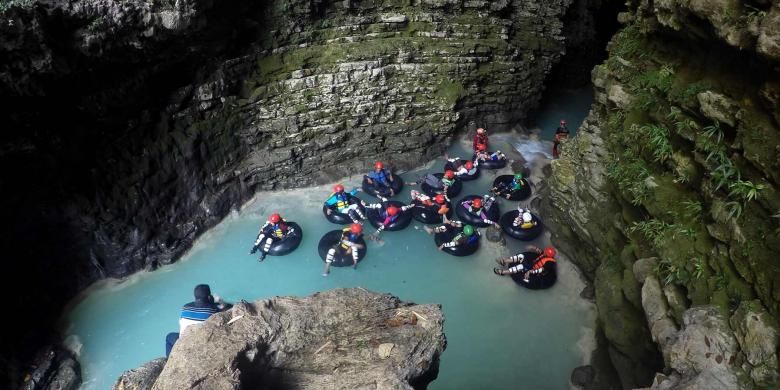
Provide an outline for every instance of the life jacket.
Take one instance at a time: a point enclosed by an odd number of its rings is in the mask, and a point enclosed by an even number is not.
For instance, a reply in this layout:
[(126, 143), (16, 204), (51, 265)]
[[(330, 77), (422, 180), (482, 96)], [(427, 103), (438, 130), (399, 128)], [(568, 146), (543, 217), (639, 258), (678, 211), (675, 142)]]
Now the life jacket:
[(387, 223), (391, 223), (397, 220), (400, 214), (400, 210), (399, 209), (399, 213), (394, 216), (390, 216), (387, 212), (386, 210), (383, 210), (381, 215), (387, 222), (389, 218), (389, 222)]
[(343, 193), (335, 193), (331, 196), (335, 196), (337, 201), (336, 202), (335, 206), (337, 210), (341, 210), (350, 206), (349, 199), (349, 198), (346, 193), (342, 192)]
[(441, 205), (438, 209), (438, 214), (440, 215), (444, 215), (448, 213), (449, 211), (449, 206), (448, 208), (446, 204), (445, 205)]
[(271, 234), (279, 238), (283, 238), (287, 232), (288, 231), (288, 227), (284, 222), (280, 222), (276, 224), (272, 224), (269, 228), (271, 232)]
[(537, 270), (544, 267), (544, 265), (548, 263), (549, 262), (555, 263), (556, 261), (555, 259), (551, 257), (547, 257), (542, 254), (535, 261), (531, 269), (533, 270)]
[(385, 183), (389, 182), (387, 171), (383, 169), (379, 171), (381, 172), (372, 171), (368, 176), (372, 179), (381, 183)]
[[(343, 235), (344, 239), (345, 239), (356, 244), (360, 237), (360, 235), (352, 233), (349, 229), (348, 227), (347, 229), (343, 229), (344, 234)], [(341, 243), (341, 247), (346, 250), (350, 248), (351, 247), (342, 242)]]
[(530, 229), (534, 227), (533, 221), (529, 221), (531, 222), (525, 222), (520, 225), (521, 228), (524, 229)]

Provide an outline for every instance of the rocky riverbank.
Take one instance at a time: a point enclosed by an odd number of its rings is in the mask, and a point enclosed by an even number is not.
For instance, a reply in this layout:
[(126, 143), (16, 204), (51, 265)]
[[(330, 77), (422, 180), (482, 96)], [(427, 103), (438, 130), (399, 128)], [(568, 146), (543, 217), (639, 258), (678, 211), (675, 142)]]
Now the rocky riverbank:
[(778, 317), (780, 313), (780, 266), (776, 261), (780, 248), (780, 226), (776, 217), (780, 207), (780, 152), (780, 104), (778, 84), (780, 2), (761, 1), (749, 4), (733, 1), (673, 2), (633, 2), (629, 12), (620, 15), (626, 27), (611, 40), (609, 59), (592, 71), (597, 101), (577, 136), (566, 143), (561, 159), (554, 161), (545, 207), (548, 225), (554, 226), (555, 242), (575, 259), (594, 284), (600, 324), (607, 352), (624, 388), (685, 389), (777, 388), (778, 382)]
[(393, 296), (371, 292), (360, 288), (330, 290), (307, 297), (278, 297), (253, 303), (241, 302), (228, 311), (213, 316), (177, 342), (168, 359), (157, 359), (122, 375), (113, 386), (114, 390), (133, 389), (196, 389), (287, 388), (422, 389), (437, 376), (439, 358), (446, 346), (441, 308), (436, 305), (419, 305), (401, 301)]

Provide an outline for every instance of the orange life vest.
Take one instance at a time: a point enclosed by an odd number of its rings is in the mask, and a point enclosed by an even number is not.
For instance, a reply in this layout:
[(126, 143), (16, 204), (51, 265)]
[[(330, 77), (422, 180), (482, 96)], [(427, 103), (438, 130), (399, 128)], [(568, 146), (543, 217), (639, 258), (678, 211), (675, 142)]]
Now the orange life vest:
[(545, 257), (544, 255), (540, 255), (535, 261), (535, 262), (532, 267), (532, 270), (537, 270), (541, 268), (543, 268), (546, 263), (551, 262), (555, 263), (556, 261), (554, 258), (550, 257)]

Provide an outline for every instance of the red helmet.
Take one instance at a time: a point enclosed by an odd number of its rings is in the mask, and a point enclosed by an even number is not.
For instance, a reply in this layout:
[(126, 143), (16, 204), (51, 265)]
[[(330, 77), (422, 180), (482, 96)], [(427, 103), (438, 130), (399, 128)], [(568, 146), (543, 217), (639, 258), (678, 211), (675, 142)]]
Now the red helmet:
[(564, 119), (560, 120), (560, 125), (566, 125), (566, 120), (562, 120)]
[(466, 169), (469, 170), (473, 169), (473, 162), (471, 161), (467, 161), (465, 164)]
[(473, 207), (478, 208), (482, 207), (482, 199), (480, 198), (474, 198), (472, 202)]
[(486, 151), (487, 146), (484, 144), (478, 144), (477, 147), (478, 150), (481, 151)]
[(339, 193), (344, 191), (344, 186), (340, 184), (338, 184), (333, 187), (334, 192)]
[(448, 179), (453, 179), (455, 176), (454, 172), (451, 170), (447, 170), (446, 172), (445, 170), (444, 176)]
[(436, 203), (440, 204), (440, 205), (445, 203), (445, 197), (441, 194), (437, 194), (434, 199)]
[(549, 246), (545, 248), (544, 249), (544, 255), (547, 257), (554, 257), (556, 253), (556, 251), (553, 247)]
[(477, 131), (478, 134), (482, 134), (486, 131), (482, 128), (478, 128)]
[(399, 210), (397, 207), (393, 206), (389, 206), (386, 211), (388, 215), (393, 216), (397, 215)]
[(376, 161), (374, 165), (374, 168), (377, 169), (384, 169), (384, 164), (380, 161)]
[(363, 229), (362, 230), (362, 225), (361, 225), (357, 223), (353, 223), (350, 227), (350, 232), (354, 234), (361, 234)]
[(276, 213), (274, 213), (269, 217), (269, 221), (272, 223), (276, 223), (280, 222), (281, 218), (280, 214)]

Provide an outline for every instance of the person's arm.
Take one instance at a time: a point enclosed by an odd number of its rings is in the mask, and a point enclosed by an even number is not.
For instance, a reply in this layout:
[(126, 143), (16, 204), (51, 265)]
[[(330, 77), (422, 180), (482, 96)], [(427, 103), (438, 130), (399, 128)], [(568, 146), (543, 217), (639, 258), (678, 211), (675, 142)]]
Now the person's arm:
[(385, 174), (390, 183), (394, 181), (393, 175), (390, 171), (386, 170), (385, 169)]
[(541, 255), (542, 251), (539, 247), (532, 245), (528, 245), (526, 249), (534, 252)]

